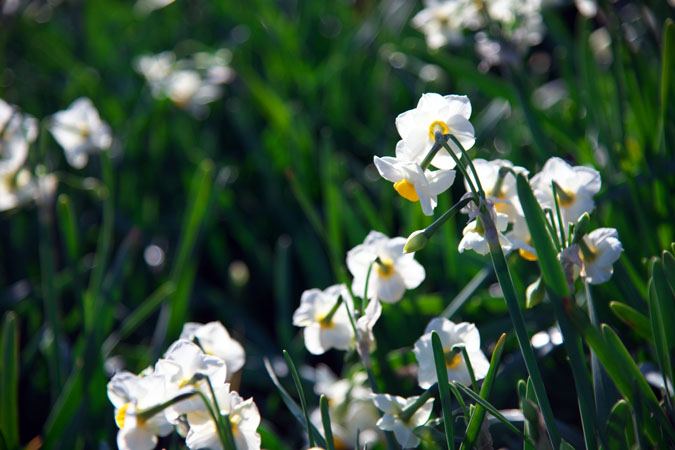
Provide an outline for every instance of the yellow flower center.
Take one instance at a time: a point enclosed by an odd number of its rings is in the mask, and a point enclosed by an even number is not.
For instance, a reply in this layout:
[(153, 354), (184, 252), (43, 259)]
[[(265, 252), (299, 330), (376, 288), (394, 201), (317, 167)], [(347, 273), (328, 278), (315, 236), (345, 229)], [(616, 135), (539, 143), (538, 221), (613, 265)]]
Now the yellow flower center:
[(567, 207), (574, 203), (575, 199), (574, 193), (560, 188), (557, 191), (557, 195), (558, 203), (560, 207)]
[(453, 369), (459, 365), (462, 360), (461, 352), (457, 351), (449, 350), (445, 352), (444, 351), (446, 366), (447, 369)]
[(394, 189), (404, 198), (412, 202), (416, 202), (420, 200), (415, 190), (414, 184), (410, 183), (409, 181), (404, 179), (404, 180), (394, 183)]
[(451, 133), (446, 123), (442, 121), (435, 121), (430, 125), (429, 130), (429, 136), (432, 141), (435, 141), (435, 134), (440, 131), (443, 135)]
[(127, 403), (120, 408), (115, 416), (115, 421), (117, 425), (120, 429), (124, 428), (125, 419), (127, 410), (131, 403)]
[[(537, 256), (533, 253), (527, 250), (522, 249), (518, 249), (519, 253), (520, 256), (526, 260), (531, 261), (537, 261)], [(528, 245), (531, 245), (531, 239), (528, 239), (527, 242)]]
[(377, 265), (378, 274), (383, 278), (388, 278), (392, 276), (394, 272), (393, 264), (392, 261), (388, 260), (380, 260)]
[(318, 320), (319, 324), (322, 329), (331, 329), (334, 327), (334, 323), (332, 318), (328, 319), (328, 314), (324, 315), (326, 316), (321, 316)]

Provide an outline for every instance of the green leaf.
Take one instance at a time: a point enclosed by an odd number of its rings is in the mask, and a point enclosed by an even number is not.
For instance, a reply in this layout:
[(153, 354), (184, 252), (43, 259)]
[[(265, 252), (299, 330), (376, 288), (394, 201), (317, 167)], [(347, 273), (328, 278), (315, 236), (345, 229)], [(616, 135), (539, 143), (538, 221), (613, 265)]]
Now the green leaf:
[(451, 398), (448, 383), (448, 379), (445, 356), (440, 338), (436, 331), (432, 331), (431, 338), (440, 397), (442, 406), (446, 440), (446, 444), (450, 450), (454, 449), (454, 422), (452, 417)]
[(309, 423), (309, 431), (319, 447), (325, 448), (325, 441), (318, 430), (310, 423), (306, 419), (302, 409), (295, 401), (280, 383), (268, 359), (264, 358), (264, 365), (267, 372), (273, 383), (279, 392), (284, 403), (289, 410), (301, 426), (307, 431), (307, 427)]
[(675, 295), (675, 258), (671, 252), (664, 250), (662, 254), (662, 260), (665, 277), (670, 287), (672, 293)]
[[(672, 83), (672, 72), (675, 61), (675, 24), (671, 18), (667, 18), (664, 24), (661, 73), (660, 94), (660, 112), (656, 135), (657, 143), (654, 148), (659, 148), (660, 144), (664, 138), (664, 127), (667, 114), (667, 110), (670, 90)], [(664, 145), (664, 151), (666, 150)]]
[(322, 394), (320, 398), (320, 407), (322, 422), (324, 430), (324, 434), (326, 441), (326, 450), (335, 450), (335, 447), (332, 433), (331, 422), (328, 405), (328, 402), (326, 396)]
[(82, 395), (83, 389), (83, 382), (82, 371), (80, 367), (75, 367), (63, 388), (47, 419), (44, 431), (44, 440), (43, 449), (49, 449), (53, 448), (58, 444), (67, 428), (75, 416), (78, 410), (83, 403)]
[(649, 318), (628, 305), (617, 301), (610, 301), (609, 306), (613, 313), (622, 321), (632, 328), (643, 338), (647, 340), (652, 340), (652, 327)]
[[(501, 358), (506, 336), (504, 332), (500, 337), (496, 345), (492, 355), (489, 368), (480, 391), (480, 397), (487, 402), (493, 387), (497, 371)], [(464, 440), (460, 449), (464, 449), (471, 450), (478, 438), (483, 420), (485, 415), (485, 408), (479, 404), (475, 409), (473, 414), (470, 419), (466, 432)]]
[(76, 260), (79, 254), (77, 222), (72, 203), (69, 196), (65, 194), (60, 194), (57, 201), (57, 210), (60, 228), (64, 241), (66, 250), (69, 257), (72, 261)]
[(628, 450), (632, 448), (633, 436), (633, 430), (634, 426), (630, 407), (625, 400), (621, 399), (612, 407), (606, 426), (606, 432), (608, 443), (608, 448), (619, 450)]
[(650, 266), (651, 278), (649, 282), (649, 309), (654, 341), (657, 353), (657, 358), (664, 378), (664, 382), (666, 390), (666, 402), (672, 412), (672, 405), (670, 395), (668, 391), (668, 379), (673, 380), (673, 369), (671, 357), (671, 349), (675, 344), (674, 340), (673, 325), (675, 322), (675, 307), (673, 304), (675, 300), (671, 292), (665, 279), (661, 261), (654, 256)]
[(0, 429), (3, 435), (6, 448), (14, 449), (19, 448), (19, 426), (18, 419), (19, 415), (18, 404), (19, 358), (19, 340), (16, 314), (11, 311), (4, 314), (0, 338), (0, 359), (2, 366), (0, 373)]

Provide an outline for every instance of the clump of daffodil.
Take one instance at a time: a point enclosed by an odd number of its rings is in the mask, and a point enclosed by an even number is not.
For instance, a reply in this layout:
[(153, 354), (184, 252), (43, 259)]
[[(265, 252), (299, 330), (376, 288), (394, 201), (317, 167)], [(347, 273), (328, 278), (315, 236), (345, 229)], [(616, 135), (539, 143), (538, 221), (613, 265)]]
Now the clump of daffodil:
[[(401, 299), (406, 289), (415, 289), (425, 278), (425, 271), (422, 265), (417, 262), (412, 253), (407, 254), (403, 251), (406, 241), (403, 237), (390, 238), (382, 233), (375, 231), (371, 231), (363, 242), (352, 249), (347, 254), (347, 266), (353, 277), (352, 290), (355, 295), (390, 303), (395, 303)], [(368, 285), (366, 293), (366, 281)]]
[(456, 381), (469, 386), (471, 381), (467, 366), (460, 349), (454, 346), (460, 345), (465, 347), (476, 379), (479, 380), (485, 377), (489, 368), (489, 362), (480, 348), (480, 335), (475, 325), (467, 322), (456, 324), (445, 318), (434, 318), (428, 323), (424, 334), (416, 342), (413, 350), (419, 364), (418, 377), (418, 383), (421, 388), (427, 389), (437, 382), (437, 376), (431, 340), (431, 331), (436, 331), (440, 338), (445, 356), (448, 379)]
[(193, 323), (186, 323), (179, 338), (192, 341), (196, 338), (201, 349), (208, 355), (215, 356), (220, 358), (225, 361), (228, 376), (230, 376), (243, 367), (245, 360), (245, 352), (241, 344), (230, 336), (227, 330), (219, 320), (205, 324)]

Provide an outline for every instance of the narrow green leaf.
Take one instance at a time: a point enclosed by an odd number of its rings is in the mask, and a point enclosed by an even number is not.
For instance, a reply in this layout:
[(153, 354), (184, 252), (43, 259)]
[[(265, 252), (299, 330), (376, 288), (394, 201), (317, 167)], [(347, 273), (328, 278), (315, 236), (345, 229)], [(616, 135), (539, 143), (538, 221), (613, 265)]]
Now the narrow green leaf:
[(437, 375), (439, 391), (442, 406), (446, 440), (447, 445), (450, 450), (454, 449), (454, 422), (452, 417), (451, 398), (448, 383), (448, 377), (445, 356), (440, 338), (436, 332), (432, 331), (431, 339), (435, 365)]
[[(171, 299), (167, 331), (170, 336), (178, 334), (185, 320), (187, 313), (193, 277), (186, 277), (185, 273), (196, 244), (199, 232), (206, 217), (213, 187), (213, 178), (214, 166), (210, 160), (204, 160), (199, 165), (193, 177), (182, 229), (180, 241), (170, 279), (178, 287)], [(185, 286), (181, 290), (181, 285)]]
[(324, 430), (324, 434), (326, 442), (326, 450), (335, 450), (335, 447), (332, 433), (331, 422), (328, 405), (328, 402), (326, 396), (322, 394), (320, 398), (320, 406), (322, 422)]
[(0, 426), (6, 447), (12, 449), (19, 448), (19, 426), (18, 419), (19, 415), (18, 404), (19, 358), (19, 340), (16, 314), (11, 311), (4, 314), (0, 338), (0, 359), (2, 366), (0, 373)]
[(664, 344), (666, 350), (671, 351), (675, 348), (675, 319), (675, 298), (666, 278), (663, 264), (660, 258), (653, 257), (650, 267), (650, 273), (656, 296), (655, 300), (658, 302), (658, 318), (663, 329), (665, 339)]
[(610, 301), (609, 306), (610, 310), (622, 321), (630, 327), (634, 329), (641, 337), (647, 340), (651, 340), (652, 336), (652, 327), (649, 318), (628, 305), (617, 301)]
[(657, 142), (654, 148), (659, 148), (661, 143), (664, 142), (664, 150), (666, 152), (664, 138), (664, 128), (666, 117), (670, 90), (672, 83), (672, 71), (675, 64), (675, 24), (671, 18), (667, 18), (664, 24), (663, 39), (660, 92), (660, 112), (656, 136)]
[(664, 272), (666, 280), (670, 287), (672, 293), (675, 295), (675, 258), (671, 252), (664, 250), (662, 254), (662, 260)]
[[(481, 387), (480, 396), (484, 400), (488, 401), (494, 382), (503, 351), (506, 335), (504, 332), (500, 337), (496, 345), (490, 361), (490, 367)], [(485, 414), (485, 408), (479, 404), (475, 409), (467, 428), (464, 440), (460, 449), (464, 448), (468, 450), (472, 449), (479, 435)]]
[(77, 260), (79, 253), (77, 222), (73, 207), (72, 202), (67, 194), (60, 194), (57, 201), (57, 210), (61, 234), (64, 240), (66, 250), (69, 257), (72, 261)]
[(523, 433), (514, 425), (495, 407), (479, 395), (460, 383), (456, 382), (453, 382), (454, 386), (460, 391), (476, 402), (501, 422), (511, 431), (523, 439), (527, 439)]
[(673, 323), (667, 311), (671, 305), (665, 303), (673, 303), (672, 295), (662, 279), (663, 274), (660, 264), (660, 260), (653, 258), (651, 266), (652, 277), (649, 282), (649, 311), (653, 334), (653, 340), (656, 348), (657, 358), (664, 381), (666, 392), (665, 398), (668, 406), (672, 412), (672, 407), (671, 394), (668, 388), (668, 380), (673, 380), (673, 372), (670, 349), (673, 343), (669, 341), (670, 337), (667, 329), (673, 329)]
[[(302, 408), (296, 403), (279, 381), (268, 359), (264, 358), (264, 365), (267, 372), (273, 383), (279, 392), (283, 402), (301, 426), (307, 430), (307, 422), (305, 419)], [(312, 435), (318, 446), (325, 448), (325, 441), (317, 429), (310, 423), (310, 432)]]
[(305, 418), (306, 424), (306, 429), (308, 433), (309, 447), (314, 447), (314, 439), (310, 430), (311, 430), (312, 425), (309, 418), (309, 413), (299, 375), (291, 358), (287, 351), (283, 349), (283, 354), (286, 361), (288, 365), (299, 396), (303, 413)]
[(47, 419), (44, 431), (44, 439), (43, 448), (48, 450), (55, 447), (61, 439), (68, 426), (76, 415), (77, 411), (83, 403), (82, 394), (83, 390), (82, 375), (81, 367), (75, 367), (63, 388)]
[(560, 449), (561, 450), (575, 450), (573, 446), (563, 439), (561, 442)]
[(633, 440), (628, 436), (632, 434), (634, 426), (631, 411), (629, 405), (625, 400), (621, 399), (612, 407), (606, 426), (606, 432), (609, 449), (624, 450), (629, 450), (632, 446)]

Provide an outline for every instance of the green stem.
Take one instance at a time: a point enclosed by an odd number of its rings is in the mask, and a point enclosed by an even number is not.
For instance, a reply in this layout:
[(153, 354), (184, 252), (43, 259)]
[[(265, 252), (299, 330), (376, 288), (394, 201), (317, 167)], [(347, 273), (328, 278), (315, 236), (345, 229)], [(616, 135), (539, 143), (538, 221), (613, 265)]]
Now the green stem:
[(478, 387), (473, 368), (472, 367), (466, 347), (463, 344), (456, 347), (459, 347), (462, 353), (469, 375), (473, 390), (478, 393), (479, 391)]
[(442, 344), (439, 336), (436, 331), (432, 331), (431, 336), (432, 346), (437, 377), (437, 382), (441, 400), (444, 424), (446, 439), (446, 443), (449, 450), (454, 450), (454, 423), (452, 415), (451, 402), (451, 395), (449, 390), (448, 377)]
[(541, 409), (548, 434), (555, 450), (560, 446), (560, 437), (550, 403), (548, 399), (542, 377), (536, 361), (535, 355), (530, 343), (522, 313), (516, 295), (515, 290), (503, 252), (498, 240), (498, 234), (494, 223), (490, 219), (484, 222), (486, 229), (486, 237), (495, 271), (504, 296), (524, 360), (533, 385), (536, 397)]
[(400, 419), (405, 422), (409, 421), (412, 416), (419, 408), (425, 404), (428, 399), (435, 395), (435, 394), (439, 385), (435, 384), (421, 394), (414, 402), (403, 409), (399, 414)]
[(435, 156), (442, 147), (442, 145), (437, 141), (436, 141), (420, 165), (422, 169), (422, 170), (426, 170)]
[(467, 182), (471, 191), (472, 192), (477, 204), (479, 203), (478, 200), (480, 198), (476, 189), (476, 188), (471, 179), (468, 175), (466, 168), (460, 160), (455, 154), (453, 150), (449, 147), (447, 143), (443, 142), (442, 144), (443, 146), (454, 160), (459, 170)]
[(370, 264), (367, 272), (363, 296), (361, 300), (361, 304), (360, 313), (363, 314), (367, 306), (368, 298), (367, 298), (369, 283), (370, 278), (373, 265), (374, 265), (375, 261), (374, 261), (370, 263)]
[(561, 245), (564, 245), (566, 241), (564, 232), (565, 228), (562, 217), (559, 205), (558, 197), (562, 198), (565, 197), (569, 198), (569, 196), (559, 187), (555, 181), (551, 181), (551, 185), (553, 192), (553, 196), (557, 218)]
[(478, 189), (478, 193), (484, 198), (485, 197), (485, 193), (483, 189), (482, 185), (472, 161), (466, 151), (456, 137), (451, 134), (450, 133), (449, 138), (457, 145), (460, 150), (462, 155), (467, 161), (469, 166), (474, 176), (476, 185)]

